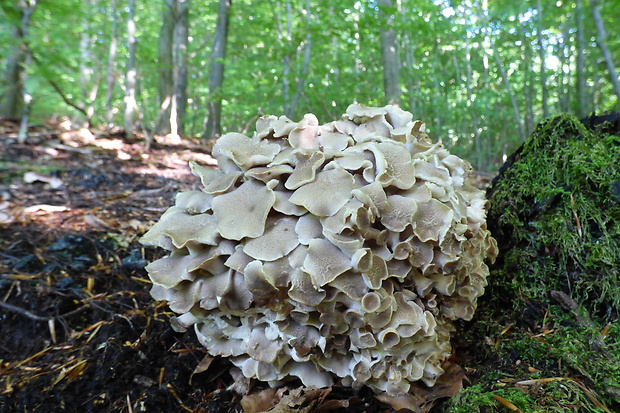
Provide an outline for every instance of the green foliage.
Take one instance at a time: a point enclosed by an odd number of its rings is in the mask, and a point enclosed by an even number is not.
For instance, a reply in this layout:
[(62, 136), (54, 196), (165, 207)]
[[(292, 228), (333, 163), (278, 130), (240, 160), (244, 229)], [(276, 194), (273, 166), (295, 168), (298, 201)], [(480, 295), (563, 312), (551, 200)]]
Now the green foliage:
[[(548, 61), (546, 72), (551, 112), (579, 109), (575, 91), (575, 3), (558, 1), (553, 6), (543, 1), (542, 19), (535, 1), (514, 2), (503, 0), (490, 2), (488, 11), (482, 10), (482, 1), (423, 1), (401, 0), (393, 10), (400, 62), (401, 106), (425, 121), (434, 139), (442, 138), (453, 153), (473, 161), (476, 168), (492, 170), (502, 163), (502, 157), (520, 145), (512, 105), (491, 50), (491, 41), (496, 45), (521, 111), (528, 125), (542, 116), (539, 48), (536, 37), (540, 25)], [(237, 0), (232, 2), (224, 86), (218, 93), (223, 99), (223, 131), (243, 131), (255, 116), (263, 114), (282, 114), (303, 77), (303, 91), (293, 117), (298, 120), (307, 112), (316, 113), (323, 123), (338, 117), (352, 101), (373, 105), (384, 105), (380, 34), (377, 2), (373, 0), (312, 0), (308, 11), (305, 0), (290, 0), (290, 17), (284, 0), (261, 1)], [(121, 123), (126, 58), (126, 0), (119, 0), (115, 13), (109, 0), (56, 0), (38, 3), (27, 40), (36, 59), (29, 75), (40, 79), (34, 92), (33, 115), (38, 118), (69, 114), (79, 122), (81, 115), (66, 104), (48, 82), (54, 81), (70, 101), (81, 107), (88, 106), (88, 94), (98, 85), (98, 93), (94, 101), (95, 123), (105, 122), (107, 63), (114, 20), (117, 26), (118, 54), (114, 67), (113, 104), (118, 114), (115, 123)], [(216, 93), (208, 88), (209, 65), (218, 2), (191, 2), (189, 40), (187, 133), (200, 136), (207, 102)], [(136, 2), (138, 105), (147, 127), (153, 126), (159, 110), (158, 83), (158, 38), (161, 25), (161, 2)], [(583, 18), (588, 46), (585, 53), (589, 101), (587, 109), (600, 112), (614, 107), (615, 101), (600, 54), (594, 43), (594, 27), (587, 2), (583, 2)], [(7, 18), (0, 18), (0, 50), (0, 59), (6, 59), (15, 43), (14, 27), (19, 24), (19, 10), (9, 3), (0, 9)], [(619, 23), (614, 2), (605, 2), (602, 12), (608, 32), (610, 52), (620, 52), (620, 37), (612, 35)], [(311, 41), (310, 73), (301, 72), (308, 35)], [(284, 58), (290, 63), (290, 73), (284, 74)], [(288, 97), (284, 90), (285, 77), (289, 85)], [(90, 77), (83, 76), (84, 69), (94, 72)], [(285, 32), (290, 18), (291, 37)]]

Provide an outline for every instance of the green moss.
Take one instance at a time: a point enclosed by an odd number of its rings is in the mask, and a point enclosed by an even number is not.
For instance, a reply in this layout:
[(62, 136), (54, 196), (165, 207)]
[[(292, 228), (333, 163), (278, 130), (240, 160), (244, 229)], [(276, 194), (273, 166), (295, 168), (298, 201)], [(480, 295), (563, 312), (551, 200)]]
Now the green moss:
[(516, 283), (519, 294), (532, 299), (544, 299), (550, 290), (562, 290), (579, 302), (588, 304), (588, 310), (603, 317), (616, 316), (620, 309), (620, 204), (614, 192), (614, 184), (620, 181), (620, 138), (612, 135), (600, 135), (587, 130), (575, 117), (561, 116), (543, 122), (524, 145), (519, 157), (493, 191), (489, 216), (495, 237), (506, 246), (505, 267), (493, 274), (497, 284)]
[[(511, 402), (523, 412), (605, 412), (601, 404), (615, 412), (619, 401), (606, 393), (610, 387), (620, 388), (620, 340), (616, 331), (610, 333), (605, 341), (610, 354), (605, 355), (590, 348), (594, 331), (579, 327), (561, 325), (569, 322), (564, 318), (556, 318), (552, 314), (547, 316), (549, 334), (543, 336), (533, 335), (517, 328), (506, 334), (500, 335), (501, 329), (497, 326), (497, 334), (487, 340), (486, 361), (477, 366), (476, 377), (472, 377), (473, 385), (464, 389), (444, 405), (442, 410), (447, 413), (508, 412), (493, 396), (499, 396)], [(530, 380), (529, 384), (518, 383)], [(552, 307), (552, 311), (563, 311)]]
[(604, 413), (603, 409), (594, 404), (576, 382), (569, 380), (557, 380), (534, 386), (518, 386), (510, 385), (498, 386), (490, 391), (485, 389), (481, 384), (467, 388), (449, 401), (444, 407), (444, 411), (454, 413), (502, 413), (510, 411), (493, 396), (498, 396), (508, 401), (518, 408), (523, 413), (561, 413), (576, 412), (583, 413), (587, 412), (598, 413)]
[[(466, 366), (475, 370), (470, 376), (471, 385), (443, 406), (443, 410), (450, 413), (501, 412), (509, 411), (492, 396), (498, 396), (510, 401), (523, 412), (604, 412), (599, 402), (613, 411), (620, 411), (620, 333), (617, 326), (620, 309), (620, 143), (620, 137), (588, 130), (574, 117), (561, 116), (542, 122), (525, 144), (509, 168), (490, 192), (491, 207), (487, 222), (500, 247), (500, 256), (491, 271), (487, 293), (480, 302), (474, 322), (468, 325), (463, 335), (470, 347), (478, 347), (466, 356)], [(572, 312), (564, 309), (551, 298), (550, 291), (563, 291), (580, 305), (578, 314), (588, 319), (585, 323)], [(601, 331), (609, 322), (611, 326), (604, 340), (604, 350), (597, 344)], [(550, 379), (536, 385), (520, 386), (516, 382), (534, 379)]]

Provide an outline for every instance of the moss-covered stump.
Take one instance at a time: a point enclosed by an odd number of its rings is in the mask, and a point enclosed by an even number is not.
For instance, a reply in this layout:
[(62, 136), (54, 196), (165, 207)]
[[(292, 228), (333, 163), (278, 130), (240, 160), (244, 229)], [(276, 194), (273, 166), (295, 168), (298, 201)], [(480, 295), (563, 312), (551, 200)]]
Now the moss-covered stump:
[(444, 410), (452, 412), (500, 412), (517, 408), (524, 412), (595, 412), (620, 411), (620, 334), (618, 326), (620, 305), (620, 115), (588, 119), (585, 125), (573, 117), (562, 115), (543, 122), (505, 165), (488, 194), (492, 203), (487, 222), (500, 247), (500, 254), (489, 278), (489, 286), (477, 313), (477, 320), (466, 327), (463, 358), (470, 369), (471, 386), (447, 404)]
[(571, 116), (560, 116), (543, 122), (519, 151), (513, 162), (499, 177), (490, 192), (491, 208), (489, 215), (489, 226), (500, 243), (503, 259), (496, 273), (496, 285), (511, 285), (511, 295), (524, 298), (545, 299), (552, 290), (561, 290), (586, 307), (589, 312), (599, 318), (610, 320), (617, 318), (620, 305), (620, 138), (616, 135), (591, 131)]

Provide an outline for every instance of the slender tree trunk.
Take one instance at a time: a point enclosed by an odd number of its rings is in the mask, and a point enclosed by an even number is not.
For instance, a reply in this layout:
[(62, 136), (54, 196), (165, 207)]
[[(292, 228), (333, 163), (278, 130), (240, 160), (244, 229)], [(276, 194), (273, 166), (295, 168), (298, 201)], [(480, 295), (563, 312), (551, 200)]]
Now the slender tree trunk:
[(558, 58), (560, 62), (558, 73), (558, 103), (560, 112), (567, 112), (570, 110), (569, 105), (566, 99), (567, 94), (566, 85), (566, 75), (564, 72), (564, 68), (566, 64), (567, 39), (564, 35), (564, 31), (563, 30), (562, 35), (559, 39), (557, 48), (558, 52)]
[(187, 53), (189, 24), (188, 19), (190, 0), (175, 0), (175, 23), (173, 40), (173, 63), (174, 67), (173, 72), (173, 94), (171, 116), (171, 132), (175, 135), (184, 133), (185, 129), (185, 121), (187, 102)]
[(10, 118), (17, 118), (21, 116), (24, 106), (27, 93), (24, 88), (25, 78), (25, 69), (29, 63), (29, 57), (30, 52), (27, 42), (28, 31), (32, 16), (36, 8), (38, 0), (19, 0), (17, 5), (21, 16), (20, 21), (18, 26), (14, 27), (14, 35), (17, 40), (16, 46), (13, 49), (6, 60), (6, 67), (3, 81), (4, 81), (5, 90), (0, 101), (0, 116)]
[(136, 82), (135, 53), (136, 46), (134, 13), (135, 9), (135, 0), (129, 0), (127, 24), (128, 44), (128, 60), (126, 69), (124, 109), (125, 124), (125, 133), (127, 138), (132, 138), (134, 131), (136, 100), (135, 96)]
[[(599, 107), (600, 99), (601, 82), (602, 80), (599, 74), (598, 70), (593, 70), (593, 84), (592, 109), (593, 113), (596, 113)], [(599, 67), (599, 62), (598, 59), (595, 63), (595, 67)]]
[(592, 10), (592, 14), (597, 30), (597, 36), (596, 34), (597, 43), (601, 51), (607, 67), (612, 85), (613, 85), (614, 91), (618, 99), (617, 106), (620, 102), (620, 83), (617, 72), (614, 65), (613, 59), (607, 45), (606, 39), (607, 35), (605, 30), (603, 20), (600, 11), (601, 6), (599, 0), (590, 0)]
[(575, 3), (576, 4), (575, 15), (577, 31), (576, 33), (577, 43), (576, 70), (577, 92), (577, 98), (578, 102), (577, 107), (577, 114), (580, 119), (585, 118), (588, 114), (590, 105), (587, 103), (585, 64), (584, 53), (586, 46), (584, 36), (584, 29), (582, 3), (581, 0), (576, 0)]
[(466, 64), (466, 77), (467, 105), (473, 122), (473, 132), (474, 144), (476, 155), (476, 162), (475, 166), (477, 170), (481, 170), (485, 169), (483, 152), (481, 147), (479, 127), (479, 121), (473, 95), (472, 84), (471, 46), (468, 37), (465, 40)]
[(160, 30), (159, 49), (159, 90), (160, 108), (155, 127), (155, 133), (177, 135), (184, 132), (187, 101), (187, 57), (189, 0), (164, 0), (162, 11), (162, 25)]
[(361, 90), (360, 81), (362, 69), (361, 54), (361, 44), (362, 42), (360, 24), (360, 18), (361, 12), (358, 8), (354, 8), (353, 12), (353, 23), (355, 44), (355, 48), (354, 63), (355, 61), (354, 72), (355, 77), (354, 80), (354, 96), (359, 96)]
[(383, 67), (384, 85), (385, 97), (388, 104), (399, 104), (401, 93), (399, 81), (400, 72), (398, 55), (397, 51), (396, 32), (394, 28), (394, 17), (392, 13), (394, 13), (392, 0), (379, 0), (379, 19), (381, 23), (381, 31), (380, 35), (381, 43), (381, 50)]
[(113, 101), (115, 82), (115, 78), (114, 74), (117, 50), (118, 21), (117, 20), (117, 0), (112, 0), (111, 12), (112, 26), (109, 53), (108, 57), (107, 78), (106, 103), (106, 111), (107, 129), (112, 129), (113, 125), (114, 114)]
[(25, 54), (21, 83), (22, 100), (24, 103), (24, 108), (22, 116), (18, 138), (19, 143), (23, 144), (26, 140), (32, 99), (31, 95), (27, 88), (28, 70), (32, 61), (32, 53), (27, 43), (29, 26), (30, 21), (37, 4), (37, 0), (33, 0), (29, 2), (27, 9), (25, 9), (22, 17), (21, 24), (24, 39), (26, 39), (24, 52)]
[[(95, 71), (94, 67), (95, 63), (95, 58), (93, 54), (93, 37), (89, 31), (90, 23), (90, 18), (94, 13), (95, 0), (84, 0), (84, 5), (87, 12), (83, 24), (83, 31), (81, 35), (80, 42), (81, 61), (80, 64), (80, 80), (84, 102), (82, 106), (86, 113), (86, 118), (84, 124), (85, 127), (90, 127), (95, 108), (94, 103), (96, 99), (99, 87), (100, 76), (95, 79)], [(100, 68), (96, 72), (101, 72)]]
[(202, 137), (207, 139), (220, 137), (221, 133), (221, 113), (222, 99), (219, 95), (224, 78), (224, 59), (226, 55), (227, 40), (229, 21), (229, 17), (232, 0), (219, 0), (218, 16), (212, 50), (211, 61), (211, 70), (209, 76), (209, 82), (210, 98), (208, 104), (208, 113), (204, 123), (204, 130)]
[(311, 48), (312, 44), (310, 27), (311, 21), (311, 17), (310, 0), (306, 0), (307, 33), (304, 48), (304, 52), (303, 65), (300, 73), (297, 78), (296, 89), (287, 111), (285, 115), (290, 118), (294, 117), (296, 107), (301, 96), (309, 73), (310, 67)]
[(290, 0), (285, 0), (285, 14), (286, 28), (284, 29), (281, 22), (282, 19), (280, 15), (281, 6), (280, 2), (277, 2), (278, 14), (278, 29), (282, 47), (284, 51), (283, 62), (282, 82), (283, 92), (283, 109), (285, 114), (290, 112), (289, 108), (290, 96), (290, 50), (292, 39), (292, 9)]
[(523, 77), (524, 81), (522, 89), (525, 100), (525, 135), (529, 136), (534, 127), (534, 106), (533, 102), (536, 95), (534, 84), (534, 74), (531, 68), (531, 63), (533, 59), (533, 52), (531, 44), (527, 40), (527, 36), (524, 32), (522, 44), (521, 70), (524, 75)]
[[(481, 0), (480, 18), (482, 22), (485, 33), (485, 45), (491, 49), (498, 68), (499, 73), (502, 78), (512, 103), (515, 118), (515, 122), (517, 125), (519, 136), (523, 142), (526, 138), (523, 123), (517, 100), (514, 94), (508, 77), (503, 66), (498, 50), (494, 41), (488, 32), (488, 0)], [(486, 62), (485, 66), (489, 64)], [(484, 55), (486, 56), (486, 51)]]
[(526, 136), (520, 112), (518, 102), (512, 88), (511, 84), (507, 75), (504, 68), (501, 60), (496, 46), (492, 40), (492, 48), (494, 56), (500, 75), (503, 79), (506, 88), (512, 103), (514, 113), (515, 117), (515, 121), (517, 124), (520, 138), (524, 141), (526, 138)]
[(543, 14), (542, 4), (541, 0), (537, 0), (538, 17), (537, 18), (537, 40), (538, 44), (539, 56), (541, 62), (540, 73), (540, 77), (542, 92), (542, 97), (543, 115), (545, 118), (549, 117), (548, 98), (548, 90), (546, 72), (546, 55), (544, 47), (544, 41), (542, 33), (542, 30), (544, 26), (544, 23), (542, 18)]
[(173, 77), (173, 40), (175, 21), (174, 15), (175, 11), (175, 0), (164, 0), (161, 14), (162, 22), (159, 39), (158, 65), (159, 83), (158, 93), (159, 95), (160, 109), (153, 133), (166, 135), (171, 132), (171, 104), (174, 84)]
[(409, 98), (409, 109), (416, 119), (423, 119), (422, 113), (420, 113), (417, 102), (417, 97), (419, 93), (414, 76), (415, 70), (415, 50), (411, 40), (409, 34), (405, 34), (404, 43), (406, 68), (408, 96)]
[(439, 80), (439, 74), (442, 67), (439, 58), (439, 39), (437, 39), (434, 48), (434, 54), (432, 62), (433, 71), (436, 75), (433, 78), (434, 93), (431, 95), (432, 111), (435, 115), (435, 120), (436, 132), (439, 136), (441, 134), (442, 122), (442, 109), (440, 109), (442, 106), (439, 101), (442, 96), (441, 88)]
[[(488, 5), (487, 0), (479, 0), (478, 14), (478, 18), (481, 23), (481, 31), (483, 34), (482, 51), (482, 62), (483, 70), (482, 79), (484, 92), (483, 96), (487, 97), (491, 96), (490, 79), (490, 69), (489, 54), (492, 48), (492, 42), (488, 22)], [(482, 105), (481, 111), (485, 116), (482, 125), (479, 138), (480, 146), (476, 149), (478, 156), (482, 159), (488, 158), (486, 154), (491, 154), (490, 146), (492, 140), (489, 131), (490, 130), (489, 113), (493, 113), (493, 108), (489, 107), (489, 98), (484, 98), (481, 103)]]

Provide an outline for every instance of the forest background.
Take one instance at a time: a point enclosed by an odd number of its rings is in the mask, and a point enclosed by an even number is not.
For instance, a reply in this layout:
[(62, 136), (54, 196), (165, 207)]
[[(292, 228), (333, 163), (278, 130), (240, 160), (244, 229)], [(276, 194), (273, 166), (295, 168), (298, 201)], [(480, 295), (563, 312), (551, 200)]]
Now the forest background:
[(469, 160), (478, 171), (494, 171), (531, 132), (537, 121), (556, 113), (570, 113), (580, 117), (618, 109), (620, 85), (615, 67), (620, 49), (620, 0), (559, 1), (541, 0), (516, 1), (508, 0), (424, 1), (402, 0), (221, 0), (217, 1), (163, 0), (0, 0), (0, 63), (4, 71), (0, 88), (0, 117), (20, 120), (24, 125), (67, 117), (77, 124), (111, 130), (120, 126), (149, 140), (152, 134), (175, 134), (212, 138), (226, 132), (252, 133), (255, 119), (264, 114), (285, 115), (296, 121), (309, 111), (317, 115), (321, 123), (337, 119), (353, 101), (369, 105), (397, 104), (425, 122), (433, 140), (440, 138), (451, 151)]

